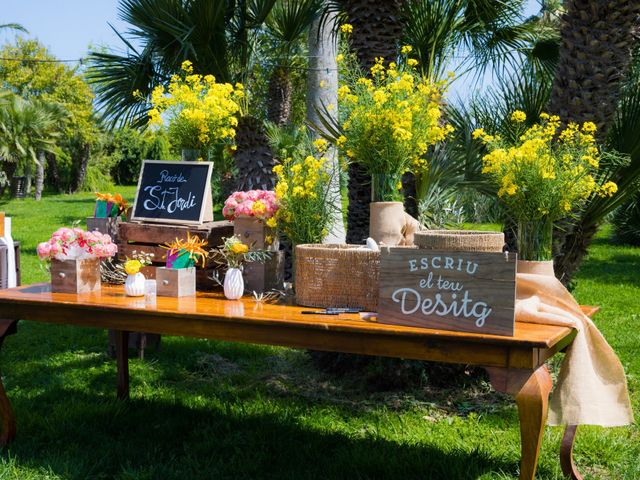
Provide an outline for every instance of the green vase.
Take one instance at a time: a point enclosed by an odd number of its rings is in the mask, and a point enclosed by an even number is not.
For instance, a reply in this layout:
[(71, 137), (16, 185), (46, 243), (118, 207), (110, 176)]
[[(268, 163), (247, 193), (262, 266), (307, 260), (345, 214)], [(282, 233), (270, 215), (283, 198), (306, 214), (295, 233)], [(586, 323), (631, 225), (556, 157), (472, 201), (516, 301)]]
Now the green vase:
[(518, 256), (518, 260), (537, 261), (548, 261), (553, 259), (552, 249), (553, 231), (553, 221), (547, 217), (539, 219), (523, 221), (518, 222), (517, 240)]
[(401, 179), (402, 175), (398, 173), (391, 174), (387, 173), (378, 173), (372, 175), (371, 182), (371, 202), (388, 202), (403, 201), (403, 197), (402, 190), (398, 188), (399, 184), (401, 187)]

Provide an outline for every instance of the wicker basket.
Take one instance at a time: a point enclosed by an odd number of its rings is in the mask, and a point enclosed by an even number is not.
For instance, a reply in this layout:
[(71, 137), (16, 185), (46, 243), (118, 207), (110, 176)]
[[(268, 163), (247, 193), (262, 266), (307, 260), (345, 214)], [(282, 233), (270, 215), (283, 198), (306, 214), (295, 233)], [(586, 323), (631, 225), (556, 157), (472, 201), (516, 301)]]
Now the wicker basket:
[(502, 232), (459, 230), (424, 230), (415, 233), (414, 242), (421, 249), (469, 252), (502, 252), (505, 242), (504, 235)]
[(296, 246), (295, 255), (295, 278), (296, 302), (300, 305), (324, 308), (332, 307), (341, 308), (360, 308), (367, 311), (376, 311), (378, 300), (380, 253), (369, 250), (360, 245), (328, 244), (305, 244)]

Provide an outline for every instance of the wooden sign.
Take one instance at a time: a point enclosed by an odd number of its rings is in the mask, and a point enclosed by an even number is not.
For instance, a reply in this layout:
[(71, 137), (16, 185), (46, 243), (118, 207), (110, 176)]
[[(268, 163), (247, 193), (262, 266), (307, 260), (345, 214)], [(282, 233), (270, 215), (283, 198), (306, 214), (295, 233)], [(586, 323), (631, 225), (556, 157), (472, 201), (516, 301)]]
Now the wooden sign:
[(182, 162), (146, 160), (142, 164), (131, 221), (140, 220), (150, 222), (185, 224), (200, 224), (213, 220), (213, 214), (210, 182), (212, 173), (213, 163), (209, 162)]
[(485, 253), (451, 252), (414, 249), (392, 249), (383, 249), (381, 256), (378, 322), (384, 323), (445, 330), (513, 336), (515, 324), (514, 314), (516, 279), (516, 255), (512, 253)]

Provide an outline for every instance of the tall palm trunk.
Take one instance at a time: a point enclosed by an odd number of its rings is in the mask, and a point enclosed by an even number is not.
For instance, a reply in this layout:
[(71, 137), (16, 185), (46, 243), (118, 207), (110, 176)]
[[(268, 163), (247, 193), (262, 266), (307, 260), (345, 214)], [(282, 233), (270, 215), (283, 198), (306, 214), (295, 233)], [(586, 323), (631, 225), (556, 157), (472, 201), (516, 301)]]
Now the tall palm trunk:
[(267, 118), (273, 123), (279, 126), (289, 125), (291, 119), (292, 105), (292, 96), (293, 88), (289, 69), (284, 65), (275, 67), (269, 80), (268, 95)]
[(38, 152), (38, 158), (35, 163), (36, 163), (35, 191), (35, 200), (37, 201), (41, 200), (42, 194), (44, 188), (45, 166), (46, 158), (44, 152), (40, 151), (42, 152)]
[[(389, 61), (396, 58), (399, 42), (402, 35), (402, 21), (401, 14), (402, 0), (342, 0), (341, 3), (347, 14), (349, 23), (354, 26), (351, 36), (351, 45), (354, 49), (361, 67), (366, 71), (374, 64), (376, 57), (382, 57)], [(371, 197), (370, 177), (366, 173), (362, 167), (352, 163), (349, 167), (349, 175), (348, 192), (349, 202), (347, 218), (348, 227), (347, 232), (347, 243), (362, 243), (369, 235), (369, 205)]]
[(59, 174), (57, 166), (56, 157), (54, 153), (46, 152), (47, 167), (50, 184), (59, 192), (62, 191)]
[(252, 116), (244, 116), (239, 119), (235, 140), (236, 140), (237, 149), (234, 154), (234, 160), (237, 171), (236, 184), (236, 190), (246, 190), (259, 189), (272, 190), (275, 186), (275, 177), (272, 170), (276, 164), (261, 121)]
[[(338, 101), (337, 97), (338, 83), (336, 56), (337, 45), (336, 38), (332, 33), (335, 23), (335, 14), (332, 13), (323, 23), (318, 17), (311, 25), (308, 36), (309, 62), (309, 71), (307, 77), (306, 115), (309, 125), (321, 125), (318, 110), (331, 104), (336, 105)], [(340, 184), (340, 169), (338, 153), (336, 147), (331, 147), (326, 151), (326, 156), (330, 161), (329, 171), (331, 179), (330, 197), (333, 203), (332, 214), (332, 227), (330, 232), (324, 240), (327, 243), (345, 243), (346, 236), (343, 218), (342, 200)], [(337, 109), (333, 109), (332, 114), (337, 121)]]
[[(571, 0), (565, 3), (566, 12), (562, 20), (560, 56), (550, 100), (550, 112), (560, 115), (563, 120), (576, 122), (593, 121), (598, 127), (598, 140), (604, 139), (611, 123), (620, 97), (623, 78), (630, 64), (639, 26), (640, 2), (625, 0)], [(575, 227), (563, 234), (557, 239), (561, 254), (556, 259), (556, 274), (566, 285), (570, 282), (584, 257), (597, 229), (591, 226), (593, 219), (579, 218)]]
[(83, 184), (85, 179), (89, 160), (90, 158), (90, 146), (87, 142), (80, 147), (76, 158), (74, 163), (76, 168), (75, 175), (72, 186), (72, 192), (76, 192), (79, 191)]

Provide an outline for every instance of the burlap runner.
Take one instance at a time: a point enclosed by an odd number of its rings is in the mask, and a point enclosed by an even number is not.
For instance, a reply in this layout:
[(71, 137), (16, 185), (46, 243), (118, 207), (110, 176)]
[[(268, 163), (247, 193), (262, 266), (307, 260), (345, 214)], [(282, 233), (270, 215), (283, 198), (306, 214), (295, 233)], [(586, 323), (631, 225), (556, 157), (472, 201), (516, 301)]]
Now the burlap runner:
[(623, 368), (617, 356), (590, 318), (583, 314), (577, 302), (561, 283), (554, 277), (552, 262), (522, 262), (518, 264), (517, 282), (516, 319), (522, 322), (568, 326), (578, 329), (577, 336), (568, 348), (554, 389), (551, 395), (548, 425), (582, 425), (619, 426), (634, 423), (633, 415)]

